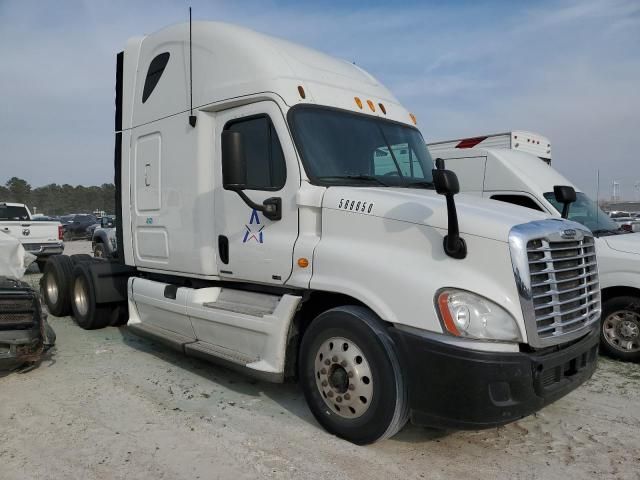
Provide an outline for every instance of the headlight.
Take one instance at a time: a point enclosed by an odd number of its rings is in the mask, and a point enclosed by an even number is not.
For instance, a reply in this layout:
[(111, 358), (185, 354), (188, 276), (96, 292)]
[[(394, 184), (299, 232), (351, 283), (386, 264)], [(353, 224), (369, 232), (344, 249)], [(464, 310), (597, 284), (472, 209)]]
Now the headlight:
[(485, 340), (521, 341), (519, 329), (514, 318), (505, 310), (495, 303), (485, 298), (467, 291), (452, 289), (447, 289), (440, 292), (437, 296), (437, 310), (439, 311), (440, 319), (446, 332), (456, 336)]

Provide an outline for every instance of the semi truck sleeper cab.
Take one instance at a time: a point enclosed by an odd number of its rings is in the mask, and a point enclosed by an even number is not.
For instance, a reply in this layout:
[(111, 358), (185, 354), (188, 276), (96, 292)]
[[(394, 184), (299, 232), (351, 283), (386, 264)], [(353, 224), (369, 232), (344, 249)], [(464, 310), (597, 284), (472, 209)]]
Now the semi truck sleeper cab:
[[(54, 315), (73, 314), (79, 326), (90, 329), (126, 322), (127, 328), (191, 355), (223, 363), (271, 382), (297, 378), (315, 418), (328, 431), (361, 445), (394, 435), (409, 420), (424, 425), (473, 429), (499, 425), (521, 418), (570, 391), (590, 377), (596, 365), (600, 305), (597, 268), (592, 234), (580, 224), (459, 194), (455, 174), (435, 168), (414, 118), (385, 87), (360, 67), (291, 43), (228, 24), (197, 22), (172, 26), (150, 35), (129, 40), (117, 61), (115, 178), (117, 194), (117, 259), (108, 261), (59, 256), (50, 262), (42, 284), (56, 286), (56, 297), (44, 295)], [(590, 278), (589, 288), (572, 285), (576, 278)], [(448, 240), (461, 247), (445, 251)], [(576, 252), (589, 263), (575, 263)], [(551, 293), (568, 296), (551, 301)]]

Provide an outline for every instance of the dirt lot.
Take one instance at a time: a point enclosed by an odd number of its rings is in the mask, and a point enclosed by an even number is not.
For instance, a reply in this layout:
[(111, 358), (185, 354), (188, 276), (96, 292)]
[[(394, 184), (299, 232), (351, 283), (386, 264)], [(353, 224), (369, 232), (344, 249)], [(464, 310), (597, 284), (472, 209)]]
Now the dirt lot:
[[(507, 426), (486, 431), (442, 433), (410, 426), (393, 439), (367, 447), (357, 447), (326, 434), (314, 421), (297, 386), (264, 384), (195, 359), (186, 358), (160, 345), (130, 335), (123, 327), (84, 332), (68, 318), (50, 318), (59, 338), (57, 348), (33, 371), (0, 377), (0, 479), (96, 479), (323, 478), (341, 479), (440, 478), (640, 478), (640, 366), (603, 359), (592, 381), (534, 416)], [(67, 249), (70, 254), (88, 250), (88, 242), (72, 242)], [(36, 284), (40, 274), (30, 273), (26, 279)]]

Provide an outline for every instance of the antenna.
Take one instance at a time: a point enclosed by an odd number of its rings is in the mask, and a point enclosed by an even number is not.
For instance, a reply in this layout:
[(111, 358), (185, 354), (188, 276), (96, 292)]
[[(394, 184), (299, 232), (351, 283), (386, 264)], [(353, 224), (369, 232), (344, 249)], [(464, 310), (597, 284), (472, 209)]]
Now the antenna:
[(192, 57), (192, 9), (193, 8), (189, 7), (189, 56), (190, 78), (190, 108), (189, 123), (192, 127), (196, 127), (197, 117), (193, 113), (193, 80)]

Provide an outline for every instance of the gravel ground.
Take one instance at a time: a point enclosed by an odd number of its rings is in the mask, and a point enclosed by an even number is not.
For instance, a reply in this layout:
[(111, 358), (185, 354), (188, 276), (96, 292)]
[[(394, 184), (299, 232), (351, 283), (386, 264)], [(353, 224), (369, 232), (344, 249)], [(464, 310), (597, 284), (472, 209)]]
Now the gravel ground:
[[(367, 447), (357, 447), (327, 434), (315, 422), (297, 385), (276, 385), (253, 381), (239, 374), (179, 354), (167, 348), (129, 334), (124, 327), (84, 332), (68, 318), (49, 318), (58, 335), (57, 347), (37, 368), (26, 373), (13, 373), (0, 379), (0, 479), (159, 479), (330, 478), (334, 479), (447, 478), (640, 478), (640, 366), (602, 359), (594, 377), (582, 387), (533, 416), (504, 427), (476, 432), (440, 432), (409, 426), (392, 439)], [(66, 253), (89, 251), (88, 242), (70, 242)], [(25, 277), (36, 285), (40, 275), (34, 272)]]

